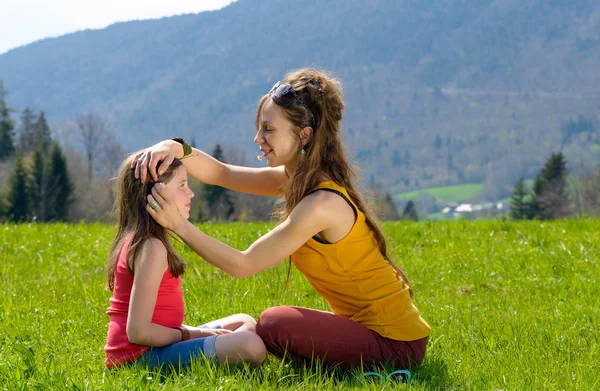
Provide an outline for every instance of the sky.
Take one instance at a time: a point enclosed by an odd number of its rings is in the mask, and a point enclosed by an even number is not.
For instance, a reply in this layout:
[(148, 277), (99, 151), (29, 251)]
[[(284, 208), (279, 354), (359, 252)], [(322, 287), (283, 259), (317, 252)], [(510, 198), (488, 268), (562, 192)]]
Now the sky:
[(9, 50), (48, 37), (54, 37), (85, 29), (100, 29), (116, 22), (134, 20), (160, 18), (166, 16), (220, 9), (235, 0), (51, 0), (2, 0), (0, 7), (0, 54), (4, 53)]

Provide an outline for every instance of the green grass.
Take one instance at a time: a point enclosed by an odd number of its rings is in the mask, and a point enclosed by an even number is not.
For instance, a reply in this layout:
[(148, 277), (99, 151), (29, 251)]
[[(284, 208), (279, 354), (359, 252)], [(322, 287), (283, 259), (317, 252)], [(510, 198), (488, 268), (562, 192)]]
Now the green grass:
[[(384, 389), (443, 390), (463, 389), (482, 390), (600, 390), (600, 290), (599, 286), (600, 220), (579, 220), (549, 223), (531, 222), (515, 223), (500, 221), (479, 222), (389, 223), (383, 226), (390, 239), (390, 252), (414, 283), (416, 304), (433, 329), (424, 365), (413, 373), (412, 386), (358, 382), (352, 374), (325, 374), (318, 368), (298, 369), (272, 357), (260, 368), (253, 370), (211, 366), (203, 361), (180, 373), (157, 373), (139, 367), (106, 370), (103, 363), (108, 318), (105, 313), (110, 295), (104, 288), (104, 262), (115, 228), (102, 225), (0, 225), (0, 273), (2, 295), (0, 303), (0, 389), (9, 390), (45, 389), (58, 390), (134, 389), (139, 390), (258, 390), (283, 389), (340, 390), (345, 389), (380, 390)], [(246, 312), (256, 317), (268, 306), (285, 304), (327, 309), (326, 304), (299, 274), (293, 272), (290, 287), (280, 300), (286, 269), (283, 264), (242, 280), (231, 278), (184, 250), (183, 255), (190, 263), (184, 279), (187, 323), (196, 324), (237, 312)], [(264, 224), (202, 225), (204, 230), (238, 248), (244, 248), (272, 226)]]
[(414, 200), (419, 198), (422, 193), (427, 193), (445, 202), (459, 202), (468, 200), (480, 194), (483, 188), (483, 184), (467, 184), (465, 185), (449, 186), (432, 188), (402, 193), (395, 195), (395, 198), (402, 201)]

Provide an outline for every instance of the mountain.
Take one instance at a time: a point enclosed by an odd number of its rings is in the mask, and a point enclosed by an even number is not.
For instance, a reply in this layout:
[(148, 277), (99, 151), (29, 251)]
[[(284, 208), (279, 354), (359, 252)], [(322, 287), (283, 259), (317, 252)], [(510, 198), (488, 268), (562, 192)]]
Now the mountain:
[(573, 167), (600, 163), (600, 3), (592, 0), (476, 0), (335, 0), (325, 1), (239, 0), (220, 10), (153, 20), (118, 23), (101, 30), (88, 30), (36, 42), (0, 55), (0, 76), (9, 92), (9, 105), (20, 110), (28, 106), (45, 111), (54, 125), (90, 110), (110, 120), (127, 149), (139, 148), (157, 140), (175, 136), (194, 137), (200, 147), (210, 151), (215, 143), (235, 144), (253, 156), (253, 122), (257, 100), (289, 70), (306, 66), (325, 68), (343, 80), (347, 107), (344, 123), (345, 139), (367, 181), (380, 183), (395, 192), (450, 184), (487, 183), (488, 195), (504, 194), (520, 175), (532, 178), (552, 151), (563, 150)]

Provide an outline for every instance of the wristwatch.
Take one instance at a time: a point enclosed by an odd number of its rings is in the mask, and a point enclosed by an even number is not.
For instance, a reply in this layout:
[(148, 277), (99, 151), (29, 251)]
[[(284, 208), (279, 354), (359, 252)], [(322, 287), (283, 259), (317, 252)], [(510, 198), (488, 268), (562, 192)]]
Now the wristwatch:
[(182, 335), (182, 341), (190, 340), (191, 336), (190, 331), (184, 326), (178, 326), (180, 327), (176, 327), (181, 331)]
[(179, 137), (176, 137), (171, 140), (178, 142), (183, 146), (183, 153), (184, 151), (183, 157), (185, 157), (191, 154), (192, 152), (192, 148), (183, 138)]

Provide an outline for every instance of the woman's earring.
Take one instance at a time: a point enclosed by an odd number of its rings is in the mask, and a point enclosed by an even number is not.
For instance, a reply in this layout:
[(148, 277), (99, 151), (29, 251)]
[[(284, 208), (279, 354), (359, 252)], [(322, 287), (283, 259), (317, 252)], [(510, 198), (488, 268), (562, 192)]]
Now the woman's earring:
[(305, 155), (306, 154), (304, 149), (302, 149), (301, 152), (302, 155)]

